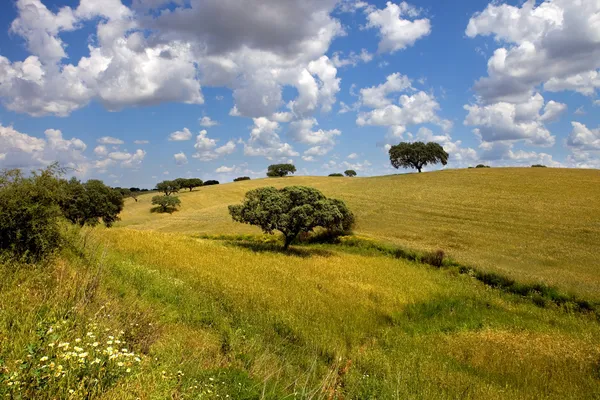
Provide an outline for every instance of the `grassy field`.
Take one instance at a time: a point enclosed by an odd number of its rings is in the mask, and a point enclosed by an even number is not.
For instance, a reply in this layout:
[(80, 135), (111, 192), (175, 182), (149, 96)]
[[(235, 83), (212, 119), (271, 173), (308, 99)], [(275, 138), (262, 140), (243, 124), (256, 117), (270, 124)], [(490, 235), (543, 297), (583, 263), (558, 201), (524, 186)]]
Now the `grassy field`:
[(150, 195), (141, 196), (137, 203), (129, 199), (119, 225), (134, 229), (193, 234), (260, 233), (257, 228), (232, 222), (227, 212), (227, 205), (240, 202), (245, 192), (253, 188), (268, 185), (279, 187), (291, 185), (315, 186), (328, 196), (344, 199), (357, 216), (356, 234), (418, 250), (443, 250), (459, 262), (486, 270), (496, 271), (519, 280), (543, 282), (594, 300), (600, 300), (600, 174), (598, 170), (578, 170), (535, 168), (501, 168), (458, 170), (368, 178), (294, 177), (279, 179), (263, 179), (207, 187), (180, 194), (182, 210), (173, 214), (150, 214)]
[[(334, 178), (300, 177), (251, 181), (208, 187), (181, 195), (183, 209), (171, 215), (150, 213), (150, 196), (128, 201), (118, 228), (66, 228), (67, 245), (56, 257), (34, 266), (0, 260), (0, 397), (25, 399), (280, 399), (600, 399), (600, 322), (597, 314), (496, 290), (456, 268), (439, 268), (394, 257), (373, 247), (329, 244), (297, 245), (285, 253), (272, 239), (234, 240), (227, 235), (260, 232), (249, 226), (231, 223), (225, 206), (240, 201), (248, 189), (268, 184), (279, 186), (295, 184), (315, 186), (328, 195), (346, 200), (358, 217), (357, 233), (368, 243), (388, 243), (418, 250), (443, 249), (459, 262), (508, 274), (520, 280), (546, 281), (587, 299), (598, 299), (599, 270), (596, 254), (600, 251), (598, 172), (545, 169), (487, 169), (369, 178)], [(200, 235), (224, 235), (225, 240), (201, 239)]]
[(84, 233), (86, 248), (66, 254), (45, 271), (21, 269), (14, 274), (3, 267), (2, 274), (11, 278), (0, 283), (0, 359), (11, 368), (34, 349), (34, 359), (39, 359), (48, 344), (40, 333), (67, 320), (72, 339), (56, 340), (76, 343), (76, 337), (85, 337), (90, 322), (99, 326), (98, 330), (122, 331), (129, 349), (141, 357), (141, 363), (96, 396), (105, 399), (223, 398), (246, 399), (457, 399), (579, 399), (600, 397), (600, 328), (592, 315), (569, 313), (555, 307), (540, 308), (526, 299), (491, 289), (466, 276), (380, 255), (345, 253), (334, 245), (298, 248), (290, 254), (274, 251), (268, 244), (248, 246), (224, 241), (198, 240), (187, 235), (123, 229), (102, 229)]

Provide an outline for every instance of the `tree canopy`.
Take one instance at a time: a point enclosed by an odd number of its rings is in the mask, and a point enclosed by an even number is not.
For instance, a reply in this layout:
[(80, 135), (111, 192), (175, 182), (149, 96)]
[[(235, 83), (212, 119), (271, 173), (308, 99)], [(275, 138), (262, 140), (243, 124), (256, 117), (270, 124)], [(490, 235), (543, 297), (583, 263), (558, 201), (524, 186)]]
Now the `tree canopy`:
[(401, 167), (406, 168), (416, 168), (420, 174), (422, 168), (430, 164), (434, 164), (441, 163), (442, 165), (446, 165), (449, 157), (448, 153), (444, 150), (442, 146), (434, 142), (430, 142), (426, 144), (422, 142), (416, 142), (410, 143), (406, 142), (402, 142), (397, 145), (391, 147), (389, 151), (390, 160), (393, 167), (397, 169)]
[(99, 180), (89, 180), (83, 184), (75, 178), (68, 181), (63, 181), (63, 196), (60, 202), (60, 205), (64, 215), (70, 222), (82, 226), (86, 225), (95, 226), (102, 220), (105, 226), (109, 227), (119, 220), (118, 215), (122, 211), (124, 203), (123, 196), (120, 192), (109, 187)]
[(219, 181), (215, 180), (208, 180), (204, 182), (203, 186), (219, 185), (220, 184)]
[(357, 176), (357, 175), (356, 171), (350, 169), (348, 170), (347, 170), (343, 173), (348, 177), (353, 177)]
[(288, 174), (292, 174), (296, 172), (296, 168), (294, 165), (290, 164), (273, 164), (268, 167), (267, 176), (270, 177), (284, 177), (288, 175)]
[(258, 226), (266, 233), (271, 234), (275, 231), (280, 231), (284, 236), (284, 247), (286, 250), (299, 233), (312, 231), (315, 227), (322, 227), (331, 231), (342, 233), (350, 230), (354, 222), (354, 216), (342, 200), (326, 198), (321, 192), (313, 188), (301, 186), (292, 186), (281, 189), (277, 189), (273, 187), (263, 187), (247, 192), (243, 203), (239, 205), (229, 205), (229, 212), (234, 221)]
[(341, 177), (345, 176), (341, 173), (333, 173), (328, 175), (330, 176), (328, 177)]
[(171, 213), (179, 207), (181, 203), (180, 199), (176, 196), (167, 196), (157, 195), (152, 198), (152, 204), (157, 206), (156, 210), (160, 212), (167, 212)]
[(234, 179), (233, 181), (236, 182), (248, 180), (252, 179), (249, 177), (245, 176), (243, 177), (239, 177)]
[(161, 182), (156, 185), (156, 189), (160, 192), (164, 192), (167, 197), (171, 194), (176, 193), (180, 190), (181, 187), (177, 181), (170, 180), (166, 180)]
[(175, 181), (179, 186), (182, 189), (189, 189), (191, 193), (194, 188), (203, 186), (203, 182), (201, 179), (197, 178), (177, 178)]

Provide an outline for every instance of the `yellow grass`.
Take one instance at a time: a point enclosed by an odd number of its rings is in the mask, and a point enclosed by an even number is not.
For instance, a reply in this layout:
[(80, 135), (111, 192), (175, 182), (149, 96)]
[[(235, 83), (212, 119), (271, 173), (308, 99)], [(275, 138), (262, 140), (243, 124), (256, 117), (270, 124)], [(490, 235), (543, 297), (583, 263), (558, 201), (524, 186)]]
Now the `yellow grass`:
[(227, 205), (240, 202), (245, 192), (256, 187), (269, 185), (280, 187), (291, 185), (315, 186), (328, 196), (344, 199), (357, 216), (356, 233), (418, 250), (442, 249), (461, 263), (499, 272), (524, 281), (541, 281), (595, 300), (600, 299), (600, 273), (598, 266), (600, 255), (600, 172), (595, 170), (579, 170), (531, 168), (457, 170), (367, 178), (298, 177), (254, 180), (200, 188), (192, 192), (181, 192), (182, 209), (174, 214), (150, 214), (150, 195), (140, 196), (138, 203), (128, 200), (119, 225), (134, 229), (195, 234), (260, 233), (257, 228), (232, 222), (227, 212)]

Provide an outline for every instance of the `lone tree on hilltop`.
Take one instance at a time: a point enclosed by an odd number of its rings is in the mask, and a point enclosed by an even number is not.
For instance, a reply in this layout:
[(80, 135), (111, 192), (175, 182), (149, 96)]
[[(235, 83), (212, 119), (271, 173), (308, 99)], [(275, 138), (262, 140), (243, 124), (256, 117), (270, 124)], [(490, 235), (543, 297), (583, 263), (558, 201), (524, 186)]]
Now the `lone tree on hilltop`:
[(246, 193), (244, 202), (240, 205), (229, 205), (229, 212), (234, 221), (245, 223), (258, 226), (266, 233), (272, 234), (276, 230), (281, 232), (284, 236), (284, 249), (287, 249), (300, 232), (310, 232), (316, 227), (322, 227), (334, 233), (341, 234), (350, 230), (354, 222), (354, 216), (342, 200), (326, 198), (321, 192), (313, 188), (301, 186), (292, 186), (281, 189), (277, 189), (273, 187), (266, 187), (255, 189)]
[(290, 164), (273, 164), (275, 165), (271, 165), (268, 167), (267, 176), (270, 177), (284, 177), (288, 175), (288, 174), (292, 174), (296, 172), (296, 168), (294, 165)]
[(347, 170), (343, 173), (348, 177), (353, 177), (357, 176), (357, 175), (356, 171), (352, 170)]
[(171, 213), (179, 207), (181, 203), (180, 199), (176, 196), (167, 196), (157, 195), (152, 198), (152, 204), (157, 206), (157, 210), (160, 212), (167, 212)]
[(237, 182), (242, 181), (249, 180), (252, 178), (245, 176), (243, 177), (239, 177), (234, 179), (233, 182)]
[(161, 182), (156, 185), (156, 189), (160, 192), (161, 192), (165, 193), (166, 197), (174, 193), (177, 193), (181, 187), (180, 188), (180, 184), (175, 181), (166, 180)]
[(406, 168), (416, 168), (420, 174), (423, 167), (429, 164), (435, 164), (440, 163), (446, 166), (449, 155), (439, 143), (431, 142), (427, 143), (419, 142), (410, 143), (406, 142), (402, 142), (397, 145), (391, 147), (389, 151), (390, 160), (393, 167), (397, 169), (401, 167)]
[(219, 181), (215, 180), (206, 180), (208, 181), (204, 182), (203, 186), (219, 185)]

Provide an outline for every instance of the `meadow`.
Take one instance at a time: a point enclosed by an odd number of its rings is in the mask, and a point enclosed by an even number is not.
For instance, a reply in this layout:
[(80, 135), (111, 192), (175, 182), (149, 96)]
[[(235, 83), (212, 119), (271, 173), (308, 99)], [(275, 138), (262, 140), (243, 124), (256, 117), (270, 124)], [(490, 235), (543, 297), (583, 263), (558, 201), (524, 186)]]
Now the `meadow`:
[[(438, 268), (373, 250), (393, 246), (423, 251), (442, 249), (458, 262), (485, 270), (498, 271), (522, 281), (546, 282), (596, 303), (598, 299), (597, 255), (600, 244), (598, 171), (490, 169), (454, 171), (371, 178), (299, 177), (249, 181), (206, 187), (180, 194), (183, 208), (172, 214), (150, 213), (150, 194), (128, 201), (117, 228), (68, 228), (69, 244), (58, 256), (42, 265), (0, 264), (0, 377), (0, 394), (28, 399), (7, 384), (28, 378), (27, 388), (49, 385), (35, 398), (175, 399), (591, 399), (600, 397), (600, 328), (597, 314), (498, 290), (455, 268)], [(357, 216), (357, 242), (380, 244), (384, 247), (335, 244), (297, 244), (284, 253), (277, 238), (261, 235), (255, 228), (231, 222), (225, 206), (239, 202), (248, 189), (266, 185), (310, 185), (347, 202)], [(65, 343), (81, 343), (82, 352), (89, 348), (105, 369), (95, 370), (81, 362), (68, 364), (54, 348)], [(53, 362), (74, 373), (93, 373), (97, 380), (84, 387), (65, 373), (50, 383), (41, 379)], [(112, 360), (115, 337), (124, 342), (114, 365)]]

